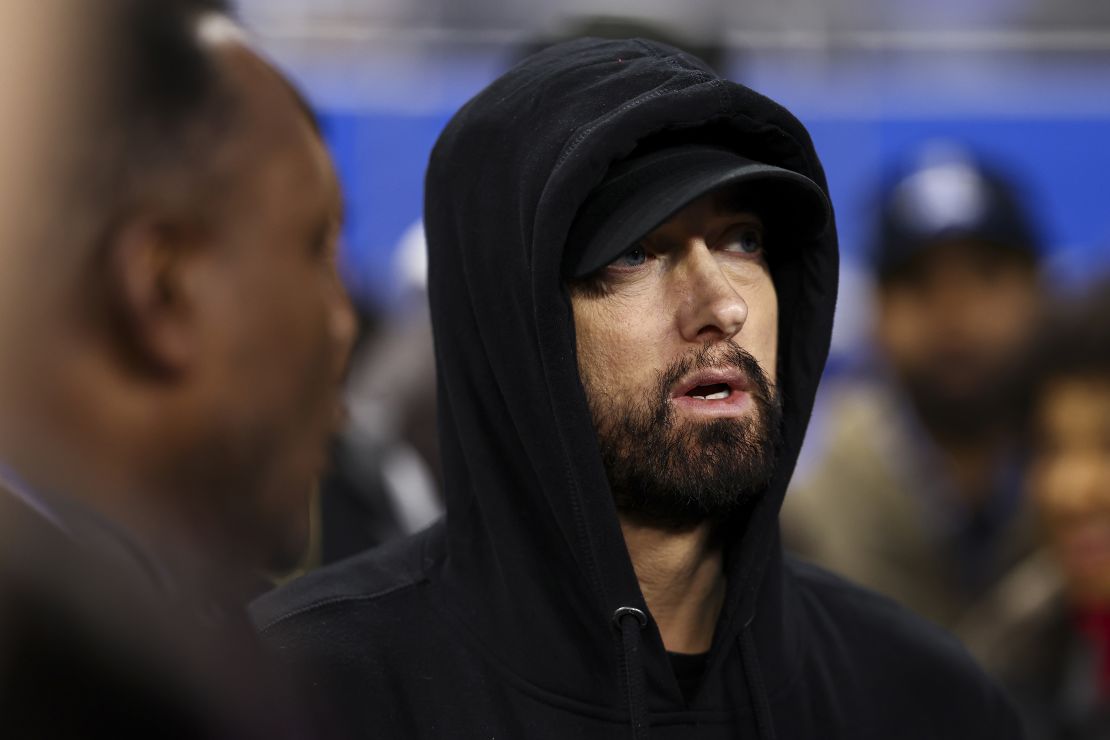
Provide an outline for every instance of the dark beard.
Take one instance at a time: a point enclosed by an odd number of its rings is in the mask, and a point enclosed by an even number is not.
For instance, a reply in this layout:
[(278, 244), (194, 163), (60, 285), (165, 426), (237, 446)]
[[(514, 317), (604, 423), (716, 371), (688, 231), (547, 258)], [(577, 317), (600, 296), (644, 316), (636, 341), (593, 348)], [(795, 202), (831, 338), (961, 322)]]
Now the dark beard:
[[(768, 485), (775, 468), (782, 413), (778, 397), (755, 358), (733, 342), (706, 346), (676, 362), (661, 375), (649, 400), (617, 409), (604, 395), (586, 391), (610, 485), (619, 513), (638, 522), (670, 529), (687, 529), (706, 521), (722, 521), (756, 498)], [(749, 381), (756, 412), (739, 419), (717, 419), (699, 423), (676, 424), (676, 413), (669, 399), (675, 383), (695, 369), (738, 367)]]
[(1020, 364), (1016, 359), (1008, 363), (996, 363), (992, 371), (981, 370), (976, 373), (979, 381), (958, 393), (937, 385), (935, 373), (928, 367), (902, 373), (902, 383), (923, 427), (941, 443), (973, 447), (1019, 425), (1021, 421), (1022, 395), (1021, 377), (1013, 368)]

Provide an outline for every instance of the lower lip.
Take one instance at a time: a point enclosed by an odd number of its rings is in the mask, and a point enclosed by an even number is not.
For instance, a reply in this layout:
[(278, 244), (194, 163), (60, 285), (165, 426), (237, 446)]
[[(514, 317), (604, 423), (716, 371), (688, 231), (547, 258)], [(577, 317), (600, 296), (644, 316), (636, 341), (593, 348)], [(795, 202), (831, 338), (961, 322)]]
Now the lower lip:
[(708, 418), (727, 418), (738, 417), (747, 412), (752, 403), (750, 394), (744, 391), (734, 391), (728, 397), (720, 399), (704, 400), (685, 395), (670, 398), (670, 400), (674, 407), (683, 413)]

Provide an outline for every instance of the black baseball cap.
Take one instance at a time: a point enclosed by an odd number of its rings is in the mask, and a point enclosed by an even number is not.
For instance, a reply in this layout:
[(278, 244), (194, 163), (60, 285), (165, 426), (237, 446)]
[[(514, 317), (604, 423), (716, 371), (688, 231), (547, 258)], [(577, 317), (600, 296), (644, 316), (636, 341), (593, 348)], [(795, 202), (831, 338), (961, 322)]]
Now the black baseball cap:
[(565, 255), (566, 274), (571, 278), (583, 277), (607, 265), (649, 233), (697, 198), (722, 187), (742, 185), (751, 197), (753, 210), (770, 223), (769, 230), (777, 243), (783, 238), (782, 230), (788, 230), (786, 236), (801, 239), (813, 238), (824, 232), (831, 219), (831, 206), (825, 193), (814, 181), (796, 172), (748, 159), (724, 148), (700, 144), (682, 144), (633, 156), (612, 166), (602, 183), (594, 189), (578, 212), (569, 234)]

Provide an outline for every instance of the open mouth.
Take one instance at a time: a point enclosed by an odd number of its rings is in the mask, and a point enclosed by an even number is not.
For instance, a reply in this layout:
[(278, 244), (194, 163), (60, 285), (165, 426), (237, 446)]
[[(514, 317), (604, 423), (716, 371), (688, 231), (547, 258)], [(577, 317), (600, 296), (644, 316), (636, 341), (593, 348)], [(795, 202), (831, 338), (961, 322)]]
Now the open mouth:
[(716, 383), (705, 385), (698, 385), (687, 391), (684, 395), (693, 399), (707, 401), (727, 399), (732, 393), (732, 389), (727, 383)]
[(669, 401), (684, 413), (693, 414), (702, 418), (719, 418), (736, 417), (749, 412), (752, 401), (749, 381), (739, 368), (731, 367), (716, 367), (697, 370), (691, 373), (674, 385)]

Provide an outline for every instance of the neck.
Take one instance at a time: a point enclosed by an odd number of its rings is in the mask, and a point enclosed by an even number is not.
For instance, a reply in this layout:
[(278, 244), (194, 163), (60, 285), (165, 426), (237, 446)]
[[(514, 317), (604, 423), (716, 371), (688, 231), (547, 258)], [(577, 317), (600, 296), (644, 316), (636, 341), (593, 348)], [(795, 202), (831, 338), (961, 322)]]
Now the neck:
[[(0, 365), (0, 461), (40, 496), (70, 500), (124, 530), (144, 550), (166, 564), (189, 590), (233, 594), (245, 589), (257, 594), (253, 545), (230, 535), (227, 517), (212, 501), (245, 494), (246, 486), (216, 490), (227, 481), (206, 476), (205, 458), (191, 455), (187, 465), (182, 463), (183, 445), (193, 455), (196, 423), (180, 410), (188, 405), (188, 397), (167, 395), (165, 384), (136, 382), (100, 344), (102, 338), (83, 325), (58, 318), (17, 335), (22, 342), (8, 345), (7, 325), (0, 324), (0, 351), (10, 346), (28, 348)], [(34, 336), (49, 336), (50, 342), (33, 342)], [(59, 298), (49, 305), (62, 305)]]
[(710, 648), (716, 623), (725, 598), (725, 582), (722, 551), (710, 524), (703, 524), (689, 531), (676, 532), (636, 523), (621, 517), (621, 525), (625, 540), (641, 590), (667, 650), (678, 653), (705, 653)]

